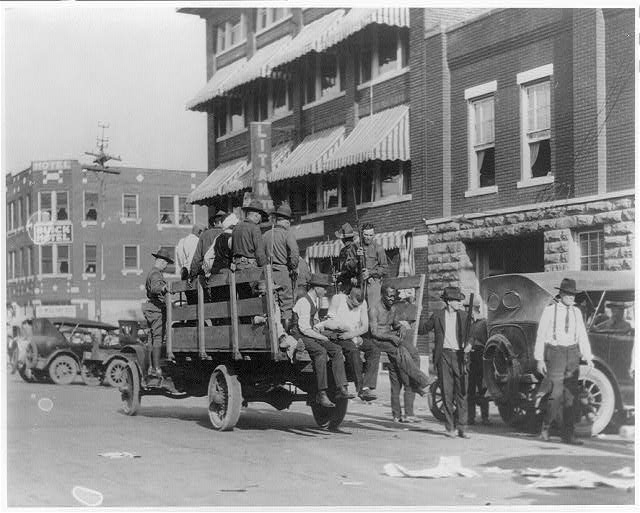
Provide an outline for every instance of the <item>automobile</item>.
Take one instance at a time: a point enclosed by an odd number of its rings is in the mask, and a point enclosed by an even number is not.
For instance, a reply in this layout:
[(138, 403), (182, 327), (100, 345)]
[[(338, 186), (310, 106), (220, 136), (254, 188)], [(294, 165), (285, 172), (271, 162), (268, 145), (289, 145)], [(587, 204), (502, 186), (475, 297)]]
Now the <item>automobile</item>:
[(79, 372), (85, 384), (94, 386), (102, 383), (113, 386), (120, 386), (122, 370), (126, 361), (119, 356), (121, 348), (139, 341), (138, 332), (130, 324), (138, 321), (120, 321), (120, 326), (91, 320), (66, 317), (53, 317), (32, 319), (30, 334), (24, 357), (24, 364), (18, 367), (20, 374), (25, 381), (51, 381), (57, 384), (71, 384)]
[[(631, 369), (633, 358), (634, 332), (633, 322), (634, 282), (634, 271), (573, 271), (498, 275), (486, 278), (481, 282), (480, 291), (487, 308), (488, 339), (483, 354), (484, 383), (503, 420), (509, 424), (532, 430), (538, 429), (541, 423), (540, 397), (538, 392), (543, 376), (538, 373), (533, 355), (538, 325), (543, 309), (555, 300), (558, 286), (563, 278), (574, 279), (581, 293), (576, 296), (576, 305), (582, 310), (594, 359), (594, 368), (590, 370), (584, 361), (580, 364), (579, 377), (581, 387), (576, 432), (583, 436), (595, 435), (606, 429), (611, 430), (634, 419), (634, 384)], [(625, 330), (608, 329), (600, 320), (611, 301), (624, 305), (627, 321)]]

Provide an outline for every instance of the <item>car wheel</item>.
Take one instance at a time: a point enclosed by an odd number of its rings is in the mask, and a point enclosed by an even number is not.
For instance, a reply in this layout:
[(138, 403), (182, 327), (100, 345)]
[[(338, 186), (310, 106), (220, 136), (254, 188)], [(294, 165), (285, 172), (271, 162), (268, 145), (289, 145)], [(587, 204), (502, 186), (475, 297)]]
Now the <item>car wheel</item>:
[(575, 426), (576, 433), (581, 436), (592, 436), (596, 435), (605, 429), (612, 420), (615, 410), (615, 392), (614, 387), (609, 378), (604, 372), (597, 368), (590, 369), (585, 365), (580, 365), (579, 379), (581, 387), (579, 407), (579, 420)]
[(444, 412), (442, 389), (439, 381), (434, 381), (430, 386), (429, 392), (427, 396), (429, 409), (436, 420), (443, 422), (447, 419), (446, 418)]
[(328, 393), (328, 397), (335, 405), (335, 407), (329, 408), (320, 405), (314, 400), (311, 404), (312, 413), (317, 425), (323, 428), (327, 428), (331, 430), (337, 430), (344, 419), (348, 408), (348, 399), (343, 398), (337, 399), (335, 397), (335, 390)]
[(242, 402), (242, 394), (241, 385), (236, 375), (231, 373), (226, 365), (220, 365), (214, 369), (211, 375), (208, 387), (208, 397), (209, 405), (208, 409), (210, 421), (215, 428), (220, 431), (225, 431), (232, 430), (239, 418)]
[(102, 381), (98, 370), (94, 364), (90, 368), (85, 364), (83, 364), (80, 371), (83, 382), (88, 386), (98, 386)]
[(105, 371), (104, 384), (112, 387), (119, 388), (123, 384), (125, 371), (127, 367), (127, 361), (120, 358), (116, 358), (111, 361), (108, 365)]
[(131, 416), (135, 415), (139, 409), (141, 400), (140, 389), (140, 376), (137, 364), (133, 362), (126, 362), (125, 367), (122, 373), (122, 382), (119, 388), (121, 395), (122, 407), (125, 414)]
[(78, 366), (75, 360), (71, 357), (67, 355), (60, 355), (51, 362), (49, 366), (49, 376), (53, 383), (61, 385), (67, 385), (72, 383), (78, 373)]

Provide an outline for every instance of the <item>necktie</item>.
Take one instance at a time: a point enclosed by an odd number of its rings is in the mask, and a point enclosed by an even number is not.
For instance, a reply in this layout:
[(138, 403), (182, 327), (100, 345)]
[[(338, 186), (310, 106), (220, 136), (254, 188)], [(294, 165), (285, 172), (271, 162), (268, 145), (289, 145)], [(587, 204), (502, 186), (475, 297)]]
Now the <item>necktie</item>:
[(569, 331), (569, 307), (566, 308), (565, 327), (565, 333), (568, 333)]

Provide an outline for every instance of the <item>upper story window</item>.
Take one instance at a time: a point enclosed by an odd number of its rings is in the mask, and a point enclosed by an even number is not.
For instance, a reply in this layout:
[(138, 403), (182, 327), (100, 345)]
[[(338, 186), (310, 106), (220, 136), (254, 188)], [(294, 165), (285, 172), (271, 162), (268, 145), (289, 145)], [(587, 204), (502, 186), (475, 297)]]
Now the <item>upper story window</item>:
[(24, 217), (24, 201), (22, 197), (18, 199), (17, 206), (17, 226), (19, 227), (23, 226), (25, 218)]
[(267, 28), (290, 16), (291, 12), (291, 8), (258, 8), (256, 14), (256, 30), (259, 31)]
[(33, 251), (33, 246), (29, 246), (27, 249), (26, 254), (26, 264), (24, 267), (25, 272), (25, 276), (31, 276), (32, 274)]
[(31, 195), (29, 194), (27, 194), (25, 198), (26, 202), (25, 204), (26, 208), (26, 215), (27, 219), (33, 212), (32, 211), (32, 206)]
[(187, 203), (189, 197), (185, 196), (159, 196), (159, 224), (184, 225), (189, 225), (193, 224), (195, 213), (194, 206)]
[(465, 98), (468, 103), (468, 136), (469, 146), (468, 151), (469, 185), (469, 191), (491, 188), (492, 193), (495, 189), (495, 100), (494, 95), (497, 88), (497, 82), (493, 81), (465, 90)]
[(220, 54), (246, 41), (245, 20), (244, 14), (241, 14), (240, 19), (233, 22), (229, 22), (216, 26), (215, 30), (216, 38), (216, 54)]
[(84, 214), (84, 220), (91, 222), (96, 222), (98, 215), (98, 193), (94, 192), (89, 192), (85, 191), (83, 201), (84, 199), (84, 206), (83, 210)]
[(136, 219), (138, 218), (138, 194), (123, 194), (123, 217), (129, 219), (133, 218)]
[(123, 248), (123, 269), (128, 270), (139, 270), (139, 246), (135, 245), (125, 245)]
[(293, 83), (291, 80), (281, 79), (275, 79), (270, 82), (271, 86), (272, 116), (279, 116), (290, 112), (293, 107)]
[(44, 222), (60, 220), (68, 220), (69, 217), (68, 212), (69, 207), (68, 200), (68, 191), (43, 191), (39, 193), (39, 221)]
[(85, 244), (84, 249), (84, 274), (96, 274), (97, 264), (97, 246), (94, 244)]
[(357, 69), (358, 84), (363, 84), (389, 73), (400, 70), (409, 65), (409, 32), (405, 29), (383, 25), (374, 26), (363, 32), (358, 54)]
[(222, 100), (216, 109), (217, 115), (216, 119), (217, 133), (218, 138), (228, 134), (242, 130), (247, 126), (247, 118), (245, 115), (246, 105), (246, 101), (238, 97), (230, 97)]
[(580, 270), (591, 271), (604, 270), (604, 231), (601, 229), (581, 232), (577, 233), (578, 239), (578, 245)]
[(16, 261), (16, 256), (15, 251), (11, 251), (8, 253), (7, 264), (7, 277), (8, 279), (12, 279), (16, 277), (16, 271), (15, 266), (16, 264), (15, 259)]
[(307, 55), (305, 59), (304, 70), (304, 88), (305, 94), (304, 103), (307, 104), (320, 99), (334, 96), (345, 90), (345, 79), (346, 59), (344, 55), (329, 51), (321, 54), (313, 53)]
[(40, 246), (40, 274), (70, 274), (71, 272), (70, 246), (68, 245), (54, 244), (56, 245), (44, 245)]
[(553, 64), (540, 67), (518, 74), (516, 83), (520, 84), (522, 160), (522, 181), (526, 186), (526, 183), (547, 183), (552, 180), (551, 159), (551, 94), (550, 79), (553, 73)]
[(330, 212), (346, 205), (347, 191), (345, 174), (337, 173), (319, 175), (313, 175), (286, 183), (274, 189), (273, 194), (274, 199), (288, 201), (295, 215), (306, 215), (324, 212)]
[(375, 161), (372, 165), (369, 163), (360, 167), (359, 171), (358, 180), (356, 180), (355, 199), (357, 205), (364, 204), (395, 197), (399, 197), (410, 193), (411, 189), (411, 171), (410, 162), (398, 161)]
[(11, 202), (7, 204), (7, 230), (11, 230), (15, 229), (15, 206), (14, 202)]

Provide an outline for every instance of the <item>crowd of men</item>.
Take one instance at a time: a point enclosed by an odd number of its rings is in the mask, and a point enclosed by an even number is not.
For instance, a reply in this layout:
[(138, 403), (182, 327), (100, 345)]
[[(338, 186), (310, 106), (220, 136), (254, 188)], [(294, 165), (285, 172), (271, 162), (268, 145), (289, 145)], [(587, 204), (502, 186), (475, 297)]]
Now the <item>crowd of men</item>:
[[(178, 242), (176, 252), (181, 278), (189, 283), (203, 276), (271, 265), (277, 304), (277, 332), (281, 348), (293, 359), (297, 352), (307, 351), (312, 363), (316, 381), (316, 402), (327, 408), (335, 408), (335, 401), (355, 398), (349, 391), (345, 363), (350, 367), (358, 397), (364, 401), (374, 400), (381, 352), (388, 356), (392, 415), (395, 422), (418, 422), (413, 409), (415, 394), (425, 396), (435, 380), (420, 369), (420, 358), (415, 343), (415, 331), (434, 333), (433, 363), (441, 391), (446, 436), (468, 438), (467, 425), (475, 423), (476, 407), (480, 407), (482, 423), (489, 424), (488, 408), (482, 376), (482, 352), (487, 339), (486, 321), (482, 319), (479, 299), (464, 306), (465, 296), (458, 287), (445, 287), (441, 296), (444, 306), (416, 325), (416, 307), (411, 301), (398, 301), (398, 291), (384, 282), (390, 268), (384, 249), (375, 239), (375, 227), (367, 222), (359, 232), (346, 222), (335, 234), (343, 243), (333, 275), (312, 274), (300, 253), (296, 239), (291, 229), (292, 211), (285, 202), (271, 213), (272, 227), (262, 235), (260, 224), (269, 216), (256, 200), (242, 207), (244, 220), (220, 210), (209, 221), (209, 229), (194, 224), (193, 233)], [(558, 302), (546, 309), (541, 320), (535, 352), (539, 372), (546, 377), (542, 392), (548, 401), (541, 437), (548, 441), (550, 421), (564, 418), (563, 440), (569, 443), (578, 443), (573, 434), (572, 413), (580, 356), (592, 365), (592, 357), (582, 318), (573, 302), (576, 293), (574, 281), (565, 279), (559, 288)], [(162, 380), (160, 356), (165, 333), (165, 295), (168, 289), (161, 271), (174, 260), (162, 249), (152, 255), (157, 259), (146, 281), (148, 301), (142, 309), (150, 327), (152, 343), (150, 377)], [(204, 288), (207, 301), (229, 300), (227, 287)], [(326, 315), (320, 315), (323, 300), (331, 289), (335, 290)], [(565, 330), (556, 330), (558, 316), (567, 318)], [(236, 291), (240, 297), (255, 294), (255, 288)], [(197, 298), (191, 290), (186, 300), (192, 304)], [(404, 415), (399, 401), (403, 389)]]

